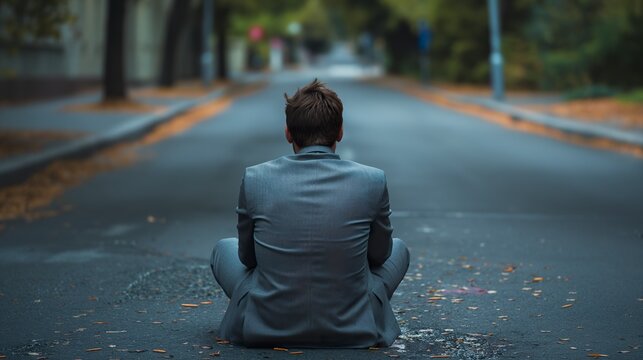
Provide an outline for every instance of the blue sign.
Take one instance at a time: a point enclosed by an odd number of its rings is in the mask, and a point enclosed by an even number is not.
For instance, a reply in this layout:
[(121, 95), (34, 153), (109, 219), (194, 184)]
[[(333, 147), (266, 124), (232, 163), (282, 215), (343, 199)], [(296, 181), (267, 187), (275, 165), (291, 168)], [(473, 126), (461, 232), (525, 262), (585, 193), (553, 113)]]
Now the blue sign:
[(427, 21), (420, 21), (419, 26), (418, 42), (418, 46), (421, 52), (428, 52), (431, 44), (433, 35), (430, 27)]

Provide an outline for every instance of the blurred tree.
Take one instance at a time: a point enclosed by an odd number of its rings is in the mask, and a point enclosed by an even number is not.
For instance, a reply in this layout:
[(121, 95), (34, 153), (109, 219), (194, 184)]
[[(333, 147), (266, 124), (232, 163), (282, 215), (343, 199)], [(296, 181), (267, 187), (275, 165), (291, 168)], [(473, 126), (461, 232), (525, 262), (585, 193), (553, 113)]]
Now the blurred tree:
[[(225, 80), (229, 77), (227, 62), (228, 39), (231, 32), (235, 29), (239, 29), (237, 21), (247, 25), (248, 21), (243, 20), (263, 18), (265, 23), (276, 23), (281, 19), (286, 19), (282, 15), (298, 5), (300, 1), (292, 0), (271, 1), (253, 0), (215, 0), (215, 23), (214, 25), (216, 34), (217, 78)], [(278, 20), (275, 22), (270, 20), (266, 21), (264, 20), (272, 18)], [(283, 32), (286, 26), (281, 26)], [(244, 27), (243, 32), (249, 31)]]
[(166, 87), (170, 87), (174, 85), (176, 80), (176, 64), (178, 43), (181, 35), (184, 30), (185, 20), (187, 17), (190, 6), (190, 1), (182, 0), (174, 0), (168, 13), (166, 21), (164, 41), (163, 52), (161, 59), (160, 85)]
[(125, 76), (124, 51), (124, 35), (125, 19), (127, 0), (108, 0), (107, 5), (106, 38), (105, 39), (105, 55), (103, 77), (103, 101), (114, 101), (125, 100), (127, 97), (127, 92)]
[(0, 3), (0, 42), (15, 51), (26, 42), (47, 39), (59, 39), (61, 26), (75, 20), (75, 18), (69, 10), (68, 1), (64, 0), (51, 0), (47, 1), (31, 0), (2, 0)]
[(643, 85), (643, 74), (640, 70), (640, 63), (643, 53), (643, 30), (641, 26), (643, 22), (643, 0), (580, 0), (574, 1), (548, 0), (537, 2), (533, 5), (533, 15), (528, 27), (528, 38), (536, 45), (538, 58), (541, 63), (541, 87), (548, 89), (565, 89), (601, 85), (609, 85), (617, 87), (633, 87)]
[(305, 2), (298, 15), (302, 26), (303, 44), (313, 56), (315, 56), (328, 50), (333, 36), (333, 27), (331, 24), (331, 19), (326, 7), (324, 7), (320, 0), (309, 0)]

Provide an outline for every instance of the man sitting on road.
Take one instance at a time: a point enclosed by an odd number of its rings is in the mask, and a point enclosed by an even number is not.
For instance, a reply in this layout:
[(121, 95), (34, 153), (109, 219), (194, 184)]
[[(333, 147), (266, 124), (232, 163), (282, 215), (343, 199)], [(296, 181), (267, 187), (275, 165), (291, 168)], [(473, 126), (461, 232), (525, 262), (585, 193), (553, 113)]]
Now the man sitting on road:
[(388, 302), (409, 268), (409, 251), (400, 239), (391, 237), (389, 198), (384, 171), (342, 159), (335, 152), (336, 145), (343, 137), (343, 105), (337, 94), (315, 79), (290, 97), (286, 96), (286, 138), (296, 153), (247, 168), (241, 183), (238, 206), (238, 238), (221, 239), (212, 251), (211, 264), (214, 277), (231, 300), (220, 327), (220, 337), (241, 345), (261, 347), (286, 346), (359, 348), (390, 345), (401, 332)]

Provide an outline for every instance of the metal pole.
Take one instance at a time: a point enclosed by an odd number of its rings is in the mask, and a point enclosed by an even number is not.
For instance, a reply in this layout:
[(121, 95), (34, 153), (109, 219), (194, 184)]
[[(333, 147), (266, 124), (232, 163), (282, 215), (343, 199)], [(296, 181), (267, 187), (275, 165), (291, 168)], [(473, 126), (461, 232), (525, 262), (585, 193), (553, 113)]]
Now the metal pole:
[(201, 66), (201, 72), (203, 84), (204, 86), (208, 86), (212, 83), (214, 75), (213, 62), (213, 53), (211, 37), (213, 26), (214, 11), (213, 0), (203, 0), (202, 32), (202, 43)]
[(488, 0), (488, 6), (490, 29), (491, 55), (490, 53), (491, 80), (493, 91), (493, 98), (500, 101), (504, 99), (503, 61), (501, 50), (500, 28), (499, 7), (499, 0)]

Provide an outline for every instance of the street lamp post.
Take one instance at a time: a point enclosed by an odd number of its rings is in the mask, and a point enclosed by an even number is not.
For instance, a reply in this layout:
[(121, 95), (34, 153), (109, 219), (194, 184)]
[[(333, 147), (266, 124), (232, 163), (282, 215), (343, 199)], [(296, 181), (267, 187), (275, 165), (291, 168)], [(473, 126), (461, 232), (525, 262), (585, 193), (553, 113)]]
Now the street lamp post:
[(501, 50), (499, 7), (499, 0), (488, 0), (488, 6), (490, 29), (491, 55), (490, 53), (491, 80), (493, 91), (493, 99), (500, 101), (504, 99), (503, 61)]
[(204, 87), (205, 86), (209, 86), (213, 80), (214, 75), (213, 62), (213, 53), (211, 39), (211, 32), (213, 28), (213, 16), (214, 18), (213, 0), (203, 0), (202, 32), (202, 43), (201, 66), (201, 74)]

